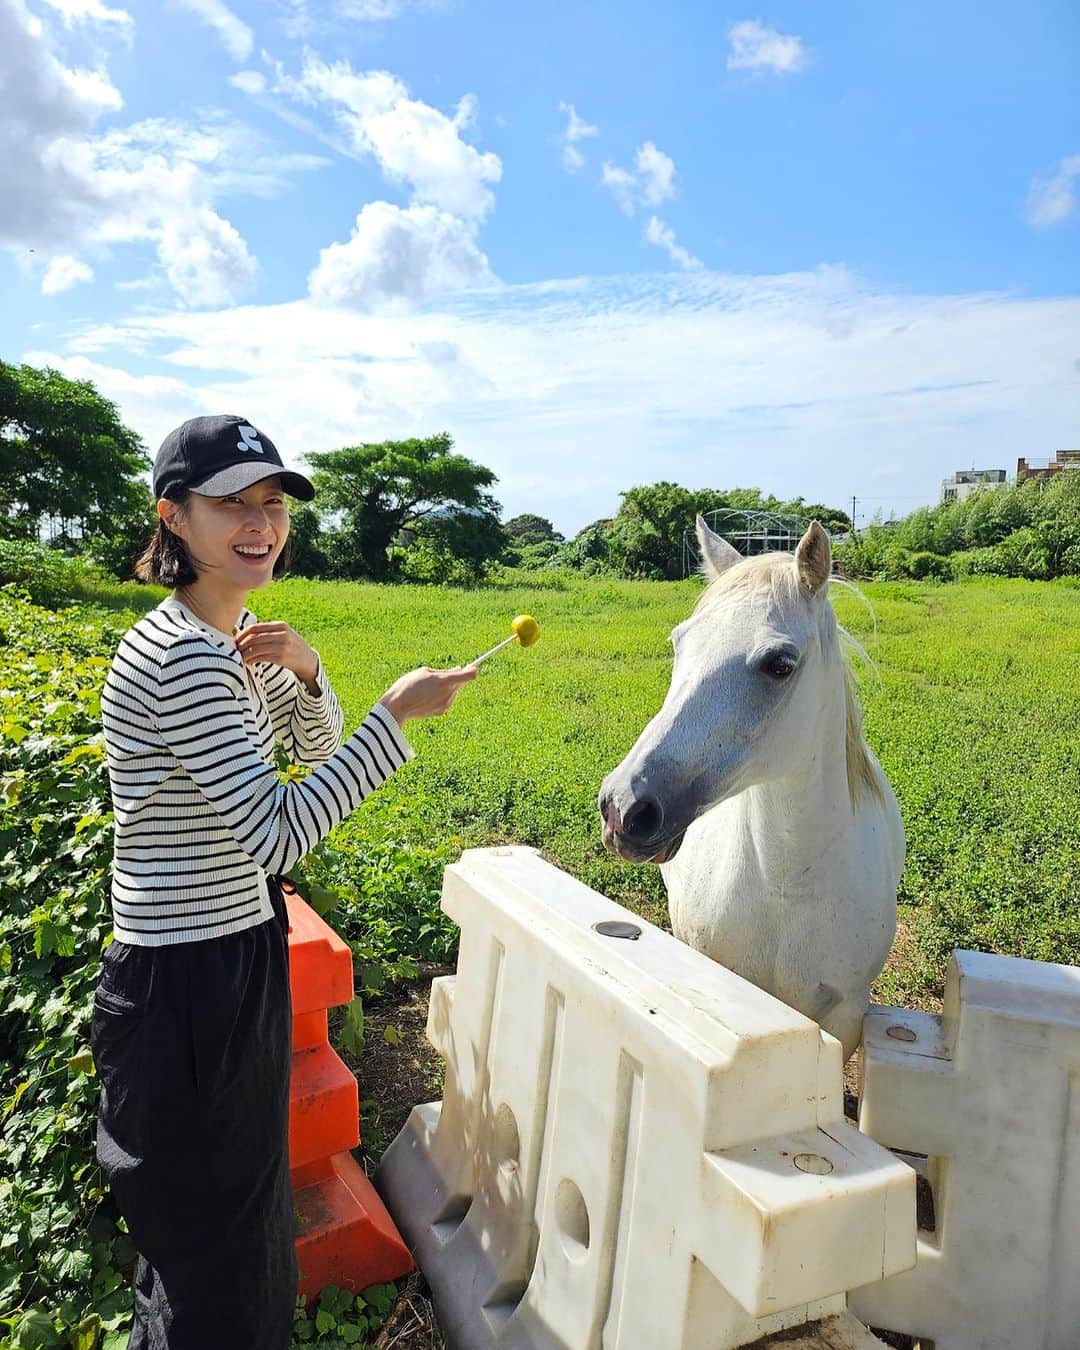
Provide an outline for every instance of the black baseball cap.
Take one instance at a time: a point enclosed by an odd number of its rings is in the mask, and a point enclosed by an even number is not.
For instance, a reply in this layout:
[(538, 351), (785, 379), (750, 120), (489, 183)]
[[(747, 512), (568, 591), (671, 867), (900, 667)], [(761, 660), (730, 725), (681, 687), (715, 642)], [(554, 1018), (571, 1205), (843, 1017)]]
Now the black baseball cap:
[(244, 418), (233, 414), (191, 418), (167, 435), (156, 455), (153, 471), (153, 487), (156, 498), (176, 499), (186, 489), (203, 495), (219, 497), (242, 491), (269, 477), (278, 476), (286, 493), (299, 500), (311, 501), (315, 494), (314, 487), (305, 476), (285, 468), (273, 442)]

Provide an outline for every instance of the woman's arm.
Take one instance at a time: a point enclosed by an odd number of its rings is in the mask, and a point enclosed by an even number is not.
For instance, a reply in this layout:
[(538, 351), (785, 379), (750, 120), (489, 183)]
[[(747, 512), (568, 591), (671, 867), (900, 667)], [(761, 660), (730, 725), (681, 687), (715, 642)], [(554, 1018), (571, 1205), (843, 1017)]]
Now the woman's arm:
[(229, 829), (240, 848), (268, 873), (285, 873), (413, 754), (400, 728), (411, 718), (442, 715), (451, 705), (460, 687), (477, 676), (475, 667), (446, 671), (419, 669), (399, 678), (340, 749), (302, 781), (282, 784), (275, 770), (263, 761), (248, 736), (243, 717), (244, 674), (229, 655), (193, 635), (176, 640), (161, 657), (155, 718), (161, 739)]
[(160, 669), (156, 722), (162, 740), (231, 832), (239, 847), (268, 873), (285, 873), (413, 754), (394, 716), (378, 704), (342, 747), (303, 781), (281, 784), (275, 770), (263, 761), (243, 726), (243, 673), (231, 658), (199, 637), (176, 640), (163, 655)]
[(323, 762), (340, 747), (343, 728), (343, 716), (335, 695), (330, 687), (317, 652), (285, 622), (247, 623), (236, 639), (237, 648), (245, 664), (255, 669), (264, 689), (275, 738), (281, 742), (291, 762), (311, 767)]
[(275, 738), (280, 741), (291, 763), (313, 767), (325, 761), (341, 745), (344, 722), (342, 710), (317, 657), (315, 675), (309, 686), (290, 670), (268, 662), (257, 664), (257, 673), (263, 687)]

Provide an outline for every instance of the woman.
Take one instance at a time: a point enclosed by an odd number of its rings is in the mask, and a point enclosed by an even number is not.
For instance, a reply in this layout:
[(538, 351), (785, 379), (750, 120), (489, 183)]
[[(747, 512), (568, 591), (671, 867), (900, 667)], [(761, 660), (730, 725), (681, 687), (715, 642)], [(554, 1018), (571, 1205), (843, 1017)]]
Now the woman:
[[(290, 527), (285, 494), (308, 501), (315, 493), (307, 478), (286, 470), (272, 442), (239, 417), (194, 418), (166, 437), (153, 466), (159, 526), (137, 569), (141, 579), (173, 587), (173, 594), (128, 630), (116, 653), (101, 700), (115, 818), (112, 900), (115, 939), (105, 950), (91, 1036), (101, 1087), (97, 1154), (139, 1253), (131, 1350), (282, 1350), (290, 1344), (297, 1275), (287, 1152), (290, 1012), (285, 908), (279, 878), (413, 754), (401, 730), (410, 718), (442, 715), (476, 669), (412, 671), (394, 684), (342, 745), (342, 714), (316, 652), (285, 623), (259, 623), (246, 607), (248, 591), (265, 585), (280, 568)], [(304, 780), (283, 785), (271, 764), (275, 739), (292, 761), (314, 768)]]

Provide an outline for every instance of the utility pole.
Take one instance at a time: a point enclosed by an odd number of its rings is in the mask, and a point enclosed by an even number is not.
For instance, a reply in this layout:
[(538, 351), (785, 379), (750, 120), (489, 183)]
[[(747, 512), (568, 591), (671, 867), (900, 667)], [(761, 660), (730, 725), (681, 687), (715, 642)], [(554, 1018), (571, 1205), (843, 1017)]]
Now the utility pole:
[(852, 532), (853, 534), (857, 533), (856, 526), (856, 504), (857, 498), (853, 493), (852, 500), (852, 507), (851, 518)]

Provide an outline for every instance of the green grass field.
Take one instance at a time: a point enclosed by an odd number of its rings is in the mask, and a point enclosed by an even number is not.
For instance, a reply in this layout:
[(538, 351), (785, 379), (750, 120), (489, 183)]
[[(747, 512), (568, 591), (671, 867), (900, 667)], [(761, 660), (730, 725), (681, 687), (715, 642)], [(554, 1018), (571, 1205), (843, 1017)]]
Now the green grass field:
[[(669, 629), (691, 609), (700, 584), (572, 580), (460, 591), (287, 580), (252, 598), (261, 618), (285, 618), (319, 649), (352, 725), (397, 675), (417, 665), (463, 664), (506, 634), (514, 613), (531, 612), (543, 623), (543, 641), (528, 651), (513, 649), (494, 659), (444, 720), (409, 725), (418, 757), (338, 831), (326, 879), (344, 879), (364, 896), (346, 926), (371, 924), (374, 955), (410, 950), (420, 956), (445, 954), (453, 935), (434, 917), (442, 865), (464, 847), (502, 841), (531, 844), (584, 881), (654, 920), (663, 915), (663, 888), (657, 869), (621, 864), (602, 851), (595, 798), (602, 777), (621, 758), (662, 699), (670, 672)], [(1061, 584), (1002, 581), (960, 585), (868, 584), (864, 589), (875, 613), (842, 589), (834, 594), (840, 620), (868, 649), (877, 673), (861, 681), (867, 735), (898, 795), (907, 831), (908, 861), (901, 890), (903, 939), (877, 996), (917, 1002), (938, 991), (950, 948), (963, 945), (1048, 960), (1080, 962), (1080, 751), (1080, 590)]]

